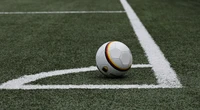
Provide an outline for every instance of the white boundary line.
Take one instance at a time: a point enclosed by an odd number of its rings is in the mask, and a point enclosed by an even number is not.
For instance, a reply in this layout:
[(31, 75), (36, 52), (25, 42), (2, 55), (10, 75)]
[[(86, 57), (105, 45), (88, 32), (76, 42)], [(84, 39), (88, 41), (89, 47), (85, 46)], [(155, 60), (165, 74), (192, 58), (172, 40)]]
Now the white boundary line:
[(93, 85), (87, 84), (89, 85), (23, 85), (19, 86), (7, 87), (0, 87), (0, 89), (8, 89), (12, 90), (19, 89), (27, 90), (42, 89), (131, 89), (135, 88), (139, 89), (143, 89), (150, 88), (148, 89), (164, 88), (178, 88), (180, 87), (172, 86), (174, 87), (170, 86), (156, 85), (151, 84), (151, 85), (144, 84), (140, 85), (135, 84), (137, 85)]
[[(0, 89), (31, 89), (31, 87), (33, 87), (32, 89), (36, 89), (36, 88), (40, 89), (45, 88), (47, 89), (47, 87), (52, 88), (60, 88), (64, 87), (65, 89), (69, 88), (73, 88), (73, 86), (76, 88), (77, 87), (88, 89), (97, 88), (99, 87), (99, 85), (66, 85), (61, 85), (61, 87), (57, 87), (60, 85), (55, 86), (53, 85), (42, 85), (44, 86), (38, 85), (24, 85), (26, 84), (40, 79), (49, 77), (61, 75), (68, 74), (84, 72), (92, 71), (96, 71), (98, 70), (96, 66), (89, 66), (91, 67), (77, 68), (71, 69), (59, 70), (47, 72), (43, 72), (36, 74), (29, 75), (25, 75), (16, 79), (10, 80), (0, 85)], [(139, 64), (135, 65), (132, 65), (131, 68), (146, 68), (153, 67), (149, 64)], [(103, 84), (102, 89), (107, 88), (113, 88), (116, 86), (111, 85), (104, 85)], [(139, 87), (136, 85), (128, 85), (127, 87)], [(127, 86), (120, 85), (122, 89), (123, 88), (127, 88), (125, 87)], [(119, 89), (120, 87), (117, 86)], [(146, 87), (145, 85), (144, 87)], [(150, 87), (149, 85), (148, 87)], [(99, 89), (101, 89), (100, 87)]]
[(102, 13), (102, 14), (106, 13), (104, 14), (109, 13), (125, 13), (125, 11), (44, 11), (42, 12), (0, 12), (0, 15), (5, 15), (20, 14), (79, 14), (94, 13), (94, 14), (97, 13), (95, 14)]
[(130, 21), (134, 31), (141, 45), (145, 52), (149, 62), (152, 64), (153, 68), (152, 68), (158, 81), (157, 81), (159, 85), (174, 87), (182, 87), (182, 85), (178, 79), (176, 74), (174, 70), (170, 67), (170, 64), (164, 56), (164, 55), (158, 46), (153, 39), (144, 26), (134, 11), (128, 3), (127, 0), (120, 0), (121, 3), (125, 10)]

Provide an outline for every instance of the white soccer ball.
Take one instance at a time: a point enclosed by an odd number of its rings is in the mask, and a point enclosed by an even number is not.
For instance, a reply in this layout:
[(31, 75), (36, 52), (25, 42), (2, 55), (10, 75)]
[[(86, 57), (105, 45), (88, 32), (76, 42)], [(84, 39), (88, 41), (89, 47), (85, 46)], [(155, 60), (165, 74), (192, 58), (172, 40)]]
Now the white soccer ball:
[(110, 77), (114, 77), (117, 76), (117, 77), (125, 75), (126, 72), (131, 68), (132, 62), (132, 55), (130, 50), (126, 45), (121, 42), (117, 41), (112, 41), (104, 44), (99, 48), (96, 54), (96, 63), (97, 67), (101, 73), (105, 75)]

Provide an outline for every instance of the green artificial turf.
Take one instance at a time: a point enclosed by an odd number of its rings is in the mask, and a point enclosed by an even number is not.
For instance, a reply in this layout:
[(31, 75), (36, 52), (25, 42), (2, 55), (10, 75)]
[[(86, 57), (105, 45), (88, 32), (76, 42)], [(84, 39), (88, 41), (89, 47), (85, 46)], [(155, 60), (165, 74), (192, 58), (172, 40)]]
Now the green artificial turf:
[[(85, 109), (90, 110), (100, 110), (104, 109), (113, 110), (136, 110), (140, 109), (145, 110), (161, 110), (159, 109), (166, 110), (199, 110), (199, 93), (197, 88), (192, 90), (184, 88), (184, 89), (145, 89), (137, 90), (139, 89), (119, 90), (82, 90), (84, 89), (78, 90), (1, 90), (1, 98), (0, 102), (1, 108), (10, 109), (18, 109), (25, 110), (30, 109), (45, 110), (49, 110), (49, 109), (53, 110), (57, 109), (62, 110), (70, 109), (83, 110)], [(192, 97), (197, 97), (195, 98)]]
[[(200, 2), (196, 0), (127, 0), (131, 5), (170, 63), (173, 68), (176, 72), (184, 88), (174, 89), (133, 89), (123, 90), (119, 89), (113, 90), (87, 90), (83, 89), (69, 90), (0, 90), (0, 109), (5, 110), (25, 110), (29, 109), (46, 110), (54, 109), (65, 110), (103, 110), (193, 110), (200, 110), (200, 74), (199, 76), (200, 66), (199, 48), (200, 40)], [(129, 46), (132, 52), (134, 64), (143, 63), (148, 63), (144, 53), (139, 44), (136, 38), (126, 15), (124, 14), (71, 14), (63, 15), (0, 15), (0, 83), (28, 74), (27, 75), (55, 70), (84, 67), (95, 65), (95, 54), (99, 46), (105, 42), (112, 40), (118, 40), (123, 42)], [(105, 79), (99, 72), (93, 72), (79, 73), (53, 77), (42, 79), (30, 84), (75, 84), (92, 83), (96, 84), (103, 83), (116, 84), (120, 81), (120, 84), (131, 83), (148, 84), (155, 83), (155, 79), (152, 74), (150, 68), (146, 69), (132, 69), (134, 74), (129, 75), (123, 79)], [(65, 5), (75, 1), (62, 1), (61, 3), (51, 0), (50, 7), (42, 5), (46, 8), (34, 8), (32, 3), (37, 4), (48, 2), (49, 1), (29, 1), (27, 8), (20, 8), (20, 4), (25, 0), (18, 0), (14, 2), (10, 0), (2, 0), (0, 3), (0, 11), (24, 11), (69, 10), (123, 10), (119, 1), (112, 1), (113, 5), (108, 5), (109, 0), (95, 1), (94, 7), (89, 9), (84, 3), (89, 5), (92, 1), (78, 1), (85, 6)], [(84, 79), (79, 82), (77, 79)], [(132, 77), (137, 79), (131, 80)], [(15, 9), (15, 4), (17, 4)]]
[(114, 10), (118, 11), (122, 11), (124, 10), (118, 0), (1, 0), (0, 3), (0, 12), (14, 12), (23, 11), (21, 12), (28, 11), (114, 11)]
[(140, 63), (148, 64), (147, 60), (144, 53), (137, 40), (129, 23), (128, 19), (125, 14), (63, 14), (57, 15), (1, 15), (0, 20), (0, 31), (1, 35), (0, 54), (1, 56), (0, 61), (3, 68), (0, 68), (0, 81), (1, 83), (14, 78), (17, 78), (23, 75), (34, 74), (41, 72), (45, 72), (55, 70), (75, 68), (86, 67), (95, 65), (95, 56), (98, 49), (102, 44), (106, 42), (115, 40), (120, 41), (124, 43), (131, 49), (133, 56), (133, 63), (136, 64), (142, 64)]
[(39, 84), (46, 85), (53, 84), (57, 85), (59, 84), (63, 85), (72, 84), (94, 84), (98, 85), (105, 84), (111, 84), (109, 85), (116, 84), (152, 84), (156, 84), (156, 79), (151, 69), (152, 68), (144, 68), (140, 69), (140, 68), (138, 69), (132, 69), (128, 71), (124, 77), (116, 78), (110, 78), (106, 77), (99, 72), (100, 71), (88, 72), (76, 73), (58, 76), (51, 77), (49, 78), (41, 79), (31, 83), (32, 84)]

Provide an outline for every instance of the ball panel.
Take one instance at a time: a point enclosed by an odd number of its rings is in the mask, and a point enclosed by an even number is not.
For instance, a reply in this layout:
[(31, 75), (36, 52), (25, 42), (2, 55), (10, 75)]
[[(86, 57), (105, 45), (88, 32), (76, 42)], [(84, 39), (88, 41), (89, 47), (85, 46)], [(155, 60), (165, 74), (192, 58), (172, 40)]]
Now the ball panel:
[(100, 72), (104, 75), (109, 76), (110, 72), (109, 74), (110, 69), (108, 64), (102, 64), (97, 66)]
[(96, 58), (98, 58), (98, 56), (103, 54), (104, 52), (105, 54), (105, 48), (106, 46), (109, 42), (105, 43), (98, 49), (98, 50), (96, 54)]
[(132, 60), (131, 56), (129, 52), (122, 52), (120, 58), (121, 61), (123, 65), (127, 65), (130, 64), (130, 60)]
[(123, 67), (123, 65), (120, 59), (119, 58), (115, 58), (113, 59), (112, 60), (113, 64), (114, 62), (115, 67), (116, 67), (121, 70), (125, 69)]
[(120, 42), (116, 42), (116, 48), (122, 51), (130, 51), (128, 47), (124, 44)]
[(121, 55), (121, 51), (119, 49), (115, 48), (107, 50), (110, 51), (107, 53), (111, 55), (109, 56), (112, 58), (119, 58)]

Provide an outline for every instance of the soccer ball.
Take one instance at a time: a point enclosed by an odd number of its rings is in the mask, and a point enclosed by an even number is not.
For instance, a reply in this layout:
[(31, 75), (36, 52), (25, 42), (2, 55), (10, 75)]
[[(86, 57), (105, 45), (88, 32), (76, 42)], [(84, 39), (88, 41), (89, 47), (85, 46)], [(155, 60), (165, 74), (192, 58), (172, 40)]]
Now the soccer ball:
[(132, 55), (130, 50), (126, 45), (121, 42), (117, 41), (112, 41), (104, 44), (99, 48), (96, 54), (96, 64), (99, 71), (103, 74), (110, 77), (115, 77), (124, 76), (127, 71), (131, 68), (132, 62)]

